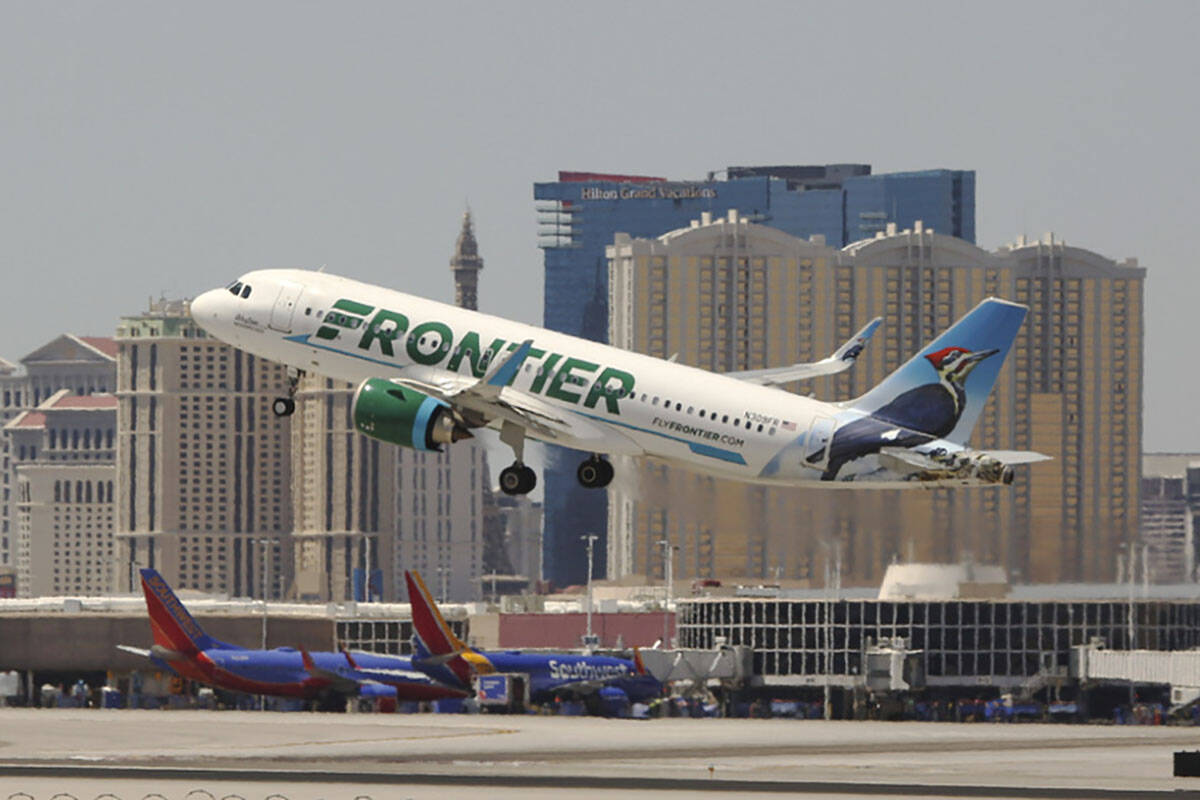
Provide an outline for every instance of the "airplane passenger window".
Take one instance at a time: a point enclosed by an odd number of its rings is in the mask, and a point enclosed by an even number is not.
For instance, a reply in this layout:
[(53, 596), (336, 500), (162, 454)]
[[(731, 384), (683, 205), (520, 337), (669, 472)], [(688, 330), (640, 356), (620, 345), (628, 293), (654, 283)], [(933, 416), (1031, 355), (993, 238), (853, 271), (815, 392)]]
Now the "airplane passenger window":
[(763, 430), (764, 426), (760, 423), (757, 427), (757, 432), (761, 433)]
[(729, 419), (729, 415), (724, 415), (722, 419), (723, 424), (724, 423), (728, 423)]
[(311, 316), (312, 312), (312, 308), (311, 307), (307, 307), (305, 313), (306, 316)]
[(676, 411), (681, 411), (682, 409), (682, 404), (677, 402), (675, 406)]
[(772, 427), (769, 430), (769, 435), (773, 437), (776, 433), (776, 428)]
[(245, 299), (249, 297), (251, 293), (251, 286), (247, 284), (243, 288), (241, 294), (241, 298)]
[(652, 405), (657, 406), (659, 403), (659, 397), (655, 396), (652, 401)]
[(690, 415), (694, 413), (694, 408), (693, 406), (689, 406), (687, 412)]

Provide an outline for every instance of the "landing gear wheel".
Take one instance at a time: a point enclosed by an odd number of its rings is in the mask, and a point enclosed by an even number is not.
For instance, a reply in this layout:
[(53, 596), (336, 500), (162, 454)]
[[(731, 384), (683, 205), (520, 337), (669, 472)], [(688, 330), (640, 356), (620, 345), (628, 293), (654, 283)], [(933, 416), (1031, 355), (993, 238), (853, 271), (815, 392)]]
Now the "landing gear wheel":
[(295, 401), (290, 397), (278, 397), (273, 400), (272, 407), (272, 411), (276, 417), (284, 417), (291, 416), (295, 410)]
[(593, 456), (581, 463), (577, 471), (577, 478), (580, 484), (586, 488), (603, 488), (610, 484), (614, 476), (613, 466), (607, 461), (597, 456)]
[(499, 479), (500, 487), (505, 494), (512, 495), (522, 495), (527, 494), (535, 488), (537, 482), (536, 473), (526, 465), (516, 463), (500, 471)]

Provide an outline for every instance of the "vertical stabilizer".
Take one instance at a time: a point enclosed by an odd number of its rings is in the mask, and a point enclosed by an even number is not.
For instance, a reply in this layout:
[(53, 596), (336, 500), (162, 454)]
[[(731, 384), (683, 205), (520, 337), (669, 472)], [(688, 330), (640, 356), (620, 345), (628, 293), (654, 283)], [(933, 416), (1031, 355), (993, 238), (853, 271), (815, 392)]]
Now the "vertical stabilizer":
[(995, 298), (987, 298), (875, 387), (859, 398), (846, 404), (884, 423), (961, 444), (967, 443), (1028, 310), (1026, 306)]
[(207, 635), (179, 600), (165, 580), (155, 569), (141, 569), (141, 579), (155, 644), (167, 650), (193, 657), (199, 651), (228, 647)]
[[(426, 671), (440, 667), (449, 670), (460, 684), (470, 686), (472, 667), (462, 656), (471, 650), (453, 634), (424, 583), (419, 573), (415, 571), (406, 571), (405, 575), (412, 612), (413, 624), (417, 640), (414, 644), (414, 665)], [(430, 674), (437, 679), (444, 680), (446, 676)]]

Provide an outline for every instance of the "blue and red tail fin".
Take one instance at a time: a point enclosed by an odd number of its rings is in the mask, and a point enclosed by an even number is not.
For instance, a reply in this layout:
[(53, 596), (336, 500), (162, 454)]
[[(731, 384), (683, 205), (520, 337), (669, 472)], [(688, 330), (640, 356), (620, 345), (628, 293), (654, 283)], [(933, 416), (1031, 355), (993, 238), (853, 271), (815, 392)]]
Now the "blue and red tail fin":
[[(417, 571), (406, 571), (405, 576), (412, 610), (413, 624), (417, 640), (414, 644), (414, 665), (424, 661), (423, 669), (442, 668), (449, 671), (459, 683), (469, 687), (474, 663), (480, 661), (480, 666), (489, 665), (485, 658), (477, 654), (454, 635)], [(438, 678), (444, 680), (449, 676), (443, 675)]]
[(161, 575), (153, 568), (140, 569), (142, 586), (147, 605), (153, 637), (156, 644), (167, 650), (191, 656), (203, 650), (216, 649), (229, 649), (229, 646), (209, 636), (190, 614)]

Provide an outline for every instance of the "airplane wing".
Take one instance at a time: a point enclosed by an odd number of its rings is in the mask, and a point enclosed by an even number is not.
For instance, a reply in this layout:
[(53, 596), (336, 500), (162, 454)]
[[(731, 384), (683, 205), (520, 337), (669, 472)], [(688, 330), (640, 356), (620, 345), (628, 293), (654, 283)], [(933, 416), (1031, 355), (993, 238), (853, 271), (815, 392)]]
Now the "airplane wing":
[(834, 374), (847, 370), (852, 366), (882, 321), (882, 317), (876, 317), (828, 357), (817, 362), (799, 363), (783, 367), (724, 373), (728, 376), (756, 384), (772, 386)]
[(402, 376), (391, 379), (395, 383), (411, 388), (447, 402), (466, 417), (479, 420), (484, 424), (500, 423), (514, 425), (545, 441), (569, 443), (578, 449), (589, 449), (588, 442), (603, 443), (605, 452), (627, 455), (641, 455), (643, 450), (633, 440), (612, 426), (579, 413), (553, 406), (532, 395), (509, 386), (521, 368), (533, 343), (531, 339), (525, 341), (503, 359), (496, 359), (482, 378), (451, 376), (435, 381), (413, 379)]
[[(326, 686), (342, 694), (372, 696), (388, 695), (395, 696), (397, 689), (380, 681), (365, 677), (354, 677), (319, 667), (307, 650), (301, 649), (302, 659), (305, 669), (319, 685)], [(372, 670), (373, 673), (409, 680), (426, 677), (409, 671), (391, 670)], [(354, 663), (349, 655), (343, 651), (348, 663), (353, 667)]]

